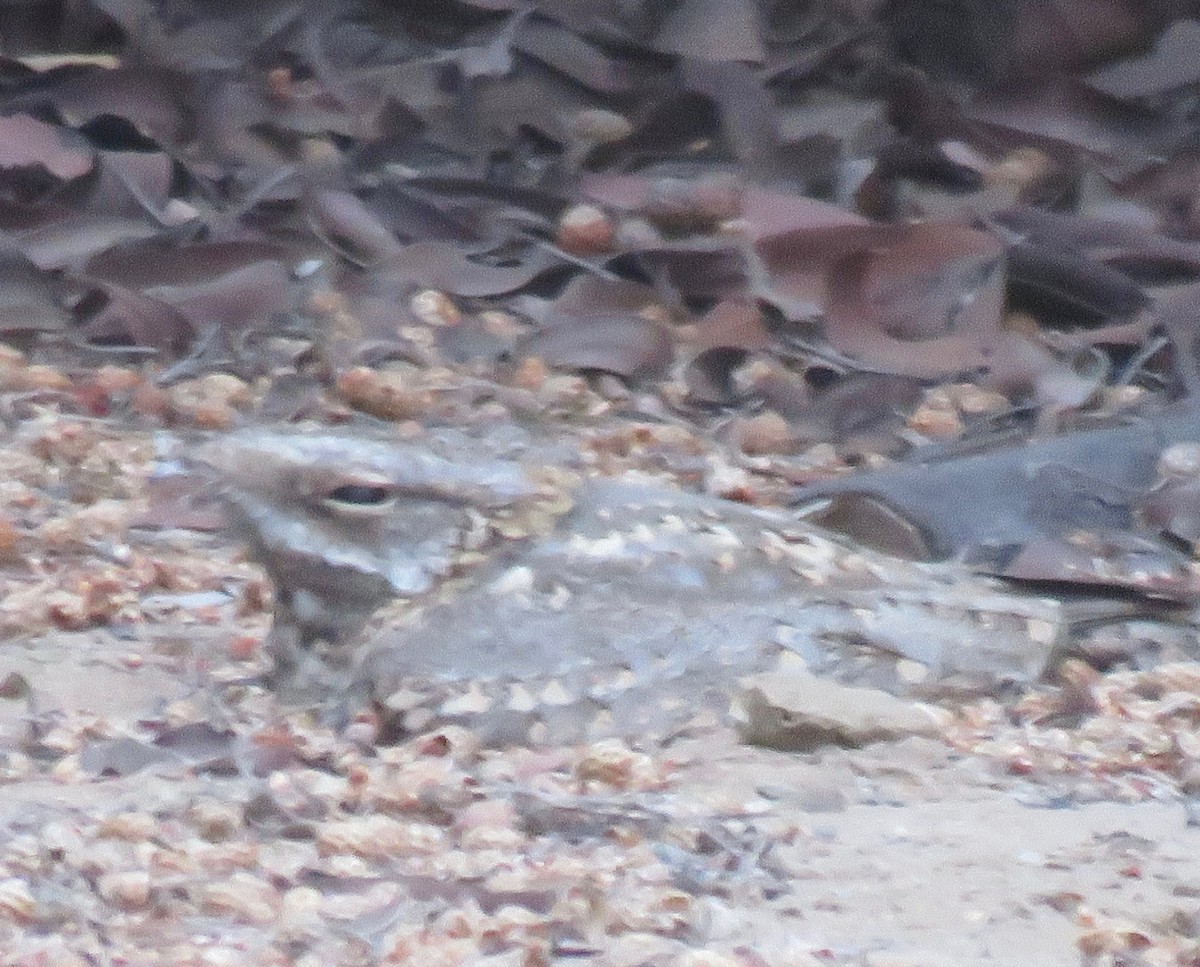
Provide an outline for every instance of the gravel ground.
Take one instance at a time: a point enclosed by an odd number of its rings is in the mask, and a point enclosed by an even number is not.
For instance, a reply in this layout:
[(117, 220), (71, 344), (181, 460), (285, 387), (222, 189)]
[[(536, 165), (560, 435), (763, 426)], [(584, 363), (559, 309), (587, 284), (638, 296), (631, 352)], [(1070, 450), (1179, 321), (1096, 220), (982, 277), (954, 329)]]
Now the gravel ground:
[[(234, 680), (254, 669), (268, 621), (270, 592), (261, 574), (215, 532), (164, 526), (163, 506), (145, 498), (154, 449), (145, 435), (48, 417), (22, 423), (1, 454), (11, 471), (0, 492), (5, 528), (0, 724), (0, 930), (5, 964), (541, 964), (545, 963), (734, 965), (1193, 964), (1200, 961), (1200, 827), (1188, 825), (1200, 672), (1186, 662), (1101, 674), (1077, 662), (1063, 680), (1004, 703), (984, 701), (951, 710), (936, 735), (800, 755), (746, 747), (724, 726), (698, 730), (659, 749), (612, 742), (565, 748), (486, 750), (462, 729), (444, 729), (392, 746), (375, 746), (367, 718), (339, 737)], [(174, 522), (206, 523), (204, 507), (193, 507)]]

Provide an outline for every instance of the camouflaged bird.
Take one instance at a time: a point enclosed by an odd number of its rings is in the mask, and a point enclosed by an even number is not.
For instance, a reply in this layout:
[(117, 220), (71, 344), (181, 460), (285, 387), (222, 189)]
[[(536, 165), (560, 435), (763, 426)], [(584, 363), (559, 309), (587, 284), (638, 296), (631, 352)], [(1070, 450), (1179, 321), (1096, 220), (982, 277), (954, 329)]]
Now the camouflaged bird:
[(245, 430), (213, 440), (193, 455), (222, 476), (231, 518), (275, 583), (277, 606), (269, 647), (275, 666), (269, 682), (292, 701), (331, 702), (344, 710), (371, 700), (405, 730), (445, 721), (468, 721), (493, 741), (667, 732), (708, 709), (725, 711), (742, 678), (798, 656), (813, 672), (912, 695), (989, 691), (1040, 676), (1067, 627), (1061, 604), (1018, 592), (952, 564), (919, 564), (872, 553), (783, 511), (757, 509), (644, 477), (607, 478), (549, 461), (534, 448), (505, 448), (455, 431), (429, 431), (418, 441), (322, 432)]

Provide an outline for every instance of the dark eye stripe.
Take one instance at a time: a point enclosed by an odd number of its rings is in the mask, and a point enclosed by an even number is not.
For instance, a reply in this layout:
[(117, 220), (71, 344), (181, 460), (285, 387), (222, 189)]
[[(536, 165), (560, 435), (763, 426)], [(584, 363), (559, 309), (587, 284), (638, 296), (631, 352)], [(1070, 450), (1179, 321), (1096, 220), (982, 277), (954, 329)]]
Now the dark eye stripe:
[(389, 488), (381, 486), (358, 484), (345, 484), (334, 489), (327, 494), (328, 499), (345, 504), (361, 506), (371, 506), (383, 504), (390, 500), (392, 494)]

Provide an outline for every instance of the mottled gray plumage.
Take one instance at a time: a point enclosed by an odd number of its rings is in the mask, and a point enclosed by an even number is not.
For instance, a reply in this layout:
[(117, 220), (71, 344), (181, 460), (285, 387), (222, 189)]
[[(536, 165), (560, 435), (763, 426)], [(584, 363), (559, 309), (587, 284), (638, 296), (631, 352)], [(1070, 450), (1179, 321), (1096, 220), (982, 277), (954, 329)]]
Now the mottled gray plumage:
[[(992, 690), (1039, 676), (1064, 629), (1059, 603), (1014, 592), (955, 566), (909, 563), (868, 552), (782, 512), (755, 509), (654, 481), (585, 477), (497, 455), (484, 443), (448, 433), (415, 443), (342, 436), (247, 431), (220, 439), (197, 457), (222, 472), (234, 518), (277, 584), (279, 604), (272, 644), (278, 687), (298, 695), (379, 702), (406, 728), (467, 717), (496, 741), (524, 741), (539, 734), (662, 733), (709, 705), (724, 709), (740, 677), (772, 667), (784, 652), (796, 653), (815, 671), (904, 693)], [(913, 680), (912, 661), (927, 669)]]

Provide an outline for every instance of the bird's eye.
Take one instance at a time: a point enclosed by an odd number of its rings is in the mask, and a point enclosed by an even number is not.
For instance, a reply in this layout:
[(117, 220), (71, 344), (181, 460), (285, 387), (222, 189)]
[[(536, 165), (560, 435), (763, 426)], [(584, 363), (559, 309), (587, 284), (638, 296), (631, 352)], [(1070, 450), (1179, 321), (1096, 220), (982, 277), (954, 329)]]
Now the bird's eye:
[(340, 504), (358, 507), (376, 507), (387, 503), (391, 500), (393, 495), (391, 489), (384, 486), (364, 484), (344, 484), (333, 489), (327, 495), (327, 499)]

